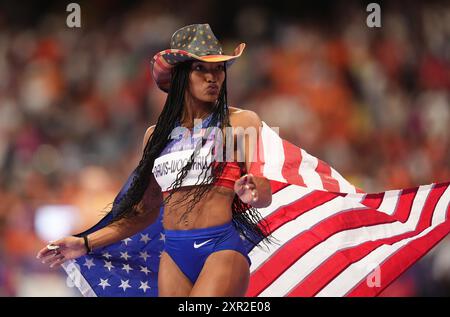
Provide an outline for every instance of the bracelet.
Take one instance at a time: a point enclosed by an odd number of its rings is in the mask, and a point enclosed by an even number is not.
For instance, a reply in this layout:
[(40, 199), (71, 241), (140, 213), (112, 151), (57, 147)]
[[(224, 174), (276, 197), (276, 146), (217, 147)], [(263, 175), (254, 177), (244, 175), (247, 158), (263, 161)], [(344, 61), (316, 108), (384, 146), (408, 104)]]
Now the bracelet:
[(84, 242), (84, 244), (86, 248), (88, 254), (91, 254), (92, 252), (92, 250), (89, 244), (89, 242), (87, 236), (88, 235), (84, 235), (83, 237), (82, 235)]

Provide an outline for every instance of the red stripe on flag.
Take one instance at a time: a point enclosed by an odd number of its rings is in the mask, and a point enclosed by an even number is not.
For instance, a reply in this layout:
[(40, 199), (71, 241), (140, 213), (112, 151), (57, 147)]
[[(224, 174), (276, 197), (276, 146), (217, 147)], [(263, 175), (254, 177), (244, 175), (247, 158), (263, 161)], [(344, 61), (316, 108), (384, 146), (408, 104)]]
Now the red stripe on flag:
[(383, 200), (385, 193), (383, 192), (384, 193), (371, 194), (367, 194), (361, 202), (361, 204), (374, 209), (378, 209), (380, 206)]
[(286, 179), (288, 183), (303, 186), (305, 185), (304, 181), (302, 177), (299, 173), (299, 170), (302, 159), (301, 150), (296, 146), (284, 140), (282, 141), (285, 157), (284, 163), (282, 169), (282, 176)]
[(381, 276), (380, 287), (375, 287), (371, 288), (367, 286), (366, 279), (345, 296), (351, 297), (376, 296), (380, 293), (413, 264), (419, 260), (439, 242), (449, 234), (450, 230), (450, 222), (447, 221), (439, 225), (424, 236), (412, 241), (400, 249), (385, 262), (380, 267)]
[[(258, 142), (257, 146), (254, 147), (252, 156), (251, 157), (251, 162), (248, 173), (250, 173), (256, 176), (265, 177), (264, 174), (264, 164), (265, 160), (264, 153), (264, 147), (262, 135), (261, 136), (262, 128), (259, 133)], [(273, 181), (272, 179), (271, 182)]]
[(338, 196), (337, 194), (333, 193), (318, 191), (314, 191), (288, 205), (283, 206), (273, 212), (265, 218), (272, 232), (276, 230), (283, 225), (295, 219), (306, 212), (312, 209), (332, 200)]
[[(394, 222), (395, 218), (379, 211), (367, 208), (362, 208), (357, 210), (342, 211), (320, 222), (310, 229), (297, 235), (296, 237), (287, 242), (276, 252), (260, 267), (251, 275), (248, 291), (247, 292), (248, 296), (257, 296), (269, 285), (275, 280), (300, 258), (310, 250), (331, 236), (339, 232), (364, 226)], [(408, 189), (404, 194), (404, 199), (398, 204), (395, 213), (399, 213), (399, 218), (403, 218), (404, 214), (408, 215), (415, 195), (418, 188)], [(280, 218), (287, 217), (281, 213)], [(399, 208), (403, 206), (407, 208)]]
[(340, 192), (340, 189), (339, 184), (337, 180), (331, 176), (331, 170), (330, 166), (318, 158), (318, 164), (315, 170), (319, 175), (321, 179), (323, 186), (324, 189), (328, 191), (336, 192)]
[(422, 212), (415, 230), (392, 237), (380, 239), (375, 241), (369, 241), (354, 247), (339, 251), (329, 258), (322, 264), (311, 274), (301, 282), (290, 292), (288, 296), (313, 296), (328, 284), (343, 271), (353, 263), (360, 260), (377, 248), (384, 244), (392, 244), (401, 240), (415, 236), (421, 232), (429, 226), (433, 215), (433, 211), (438, 201), (443, 194), (446, 188), (444, 187), (431, 191), (424, 205)]
[(289, 186), (291, 186), (291, 184), (286, 184), (288, 183), (281, 182), (270, 180), (271, 191), (272, 195), (285, 188)]
[(380, 287), (368, 287), (366, 279), (362, 281), (346, 295), (351, 297), (362, 296), (375, 296), (381, 292), (413, 264), (419, 260), (450, 232), (450, 223), (448, 219), (450, 208), (448, 204), (446, 214), (446, 221), (432, 229), (429, 233), (408, 243), (393, 254), (388, 257), (379, 268), (381, 273)]
[[(333, 217), (324, 220), (315, 227), (315, 231), (319, 231), (326, 236), (316, 236), (313, 229), (301, 233), (291, 240), (287, 242), (278, 250), (260, 267), (251, 275), (248, 291), (246, 296), (258, 296), (265, 288), (271, 284), (288, 269), (300, 258), (313, 248), (319, 244), (325, 239), (337, 233), (345, 230), (357, 228), (361, 226), (361, 222), (353, 223), (353, 226), (349, 224), (356, 219), (358, 220), (364, 220), (366, 225), (376, 224), (382, 221), (386, 221), (391, 220), (385, 214), (383, 218), (379, 212), (366, 208), (355, 211), (343, 212)], [(359, 219), (356, 215), (360, 214)]]

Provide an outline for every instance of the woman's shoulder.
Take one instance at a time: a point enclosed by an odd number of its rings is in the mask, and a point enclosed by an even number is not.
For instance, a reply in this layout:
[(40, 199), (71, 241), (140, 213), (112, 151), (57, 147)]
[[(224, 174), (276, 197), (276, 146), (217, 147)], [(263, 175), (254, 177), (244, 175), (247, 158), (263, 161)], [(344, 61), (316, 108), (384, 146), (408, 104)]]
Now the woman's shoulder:
[(156, 125), (151, 125), (153, 126), (148, 127), (145, 133), (143, 143), (143, 148), (145, 148), (145, 146), (147, 143), (150, 137), (153, 133)]
[(230, 118), (230, 122), (231, 126), (237, 126), (245, 128), (251, 126), (255, 127), (259, 127), (263, 125), (261, 119), (257, 113), (251, 110), (243, 109), (237, 107), (233, 107), (229, 106)]

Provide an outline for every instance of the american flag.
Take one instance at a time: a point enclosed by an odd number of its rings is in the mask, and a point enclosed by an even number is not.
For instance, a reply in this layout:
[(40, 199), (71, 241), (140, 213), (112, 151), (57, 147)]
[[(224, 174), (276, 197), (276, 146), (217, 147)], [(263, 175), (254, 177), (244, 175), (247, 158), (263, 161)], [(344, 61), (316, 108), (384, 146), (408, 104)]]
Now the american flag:
[[(410, 266), (421, 258), (450, 231), (450, 223), (447, 219), (450, 196), (449, 182), (370, 194), (365, 193), (348, 182), (332, 167), (282, 138), (263, 121), (257, 161), (252, 164), (250, 172), (257, 176), (264, 176), (270, 180), (273, 198), (270, 206), (258, 209), (267, 222), (276, 243), (254, 247), (244, 240), (252, 262), (249, 287), (246, 296), (376, 296)], [(62, 264), (69, 276), (69, 282), (78, 287), (84, 296), (157, 296), (157, 275), (160, 255), (164, 246), (164, 231), (161, 223), (162, 207), (159, 219), (152, 225), (140, 233), (75, 260)], [(108, 224), (114, 210), (113, 211), (87, 232), (94, 231)], [(115, 204), (120, 200), (132, 178), (134, 171), (115, 199)]]
[[(122, 296), (134, 297), (143, 296), (158, 296), (157, 279), (160, 255), (164, 246), (165, 237), (162, 225), (162, 207), (157, 221), (139, 233), (118, 242), (96, 250), (88, 255), (64, 262), (62, 266), (68, 275), (67, 281), (68, 287), (77, 287), (83, 296), (88, 297), (103, 296), (101, 297), (111, 296), (115, 297)], [(115, 212), (115, 207), (121, 199), (130, 185), (135, 174), (133, 170), (114, 201), (112, 211), (91, 228), (74, 236), (79, 236), (93, 232), (109, 224)]]

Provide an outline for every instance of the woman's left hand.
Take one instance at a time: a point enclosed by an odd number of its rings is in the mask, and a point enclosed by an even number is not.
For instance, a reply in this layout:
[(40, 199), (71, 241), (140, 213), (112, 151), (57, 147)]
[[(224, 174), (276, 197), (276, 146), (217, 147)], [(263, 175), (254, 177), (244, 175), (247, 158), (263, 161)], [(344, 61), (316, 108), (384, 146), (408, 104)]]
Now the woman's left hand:
[(253, 174), (246, 174), (236, 181), (234, 185), (234, 190), (237, 195), (238, 195), (242, 202), (249, 204), (256, 202), (258, 199), (258, 192), (256, 188), (256, 184), (255, 183)]

